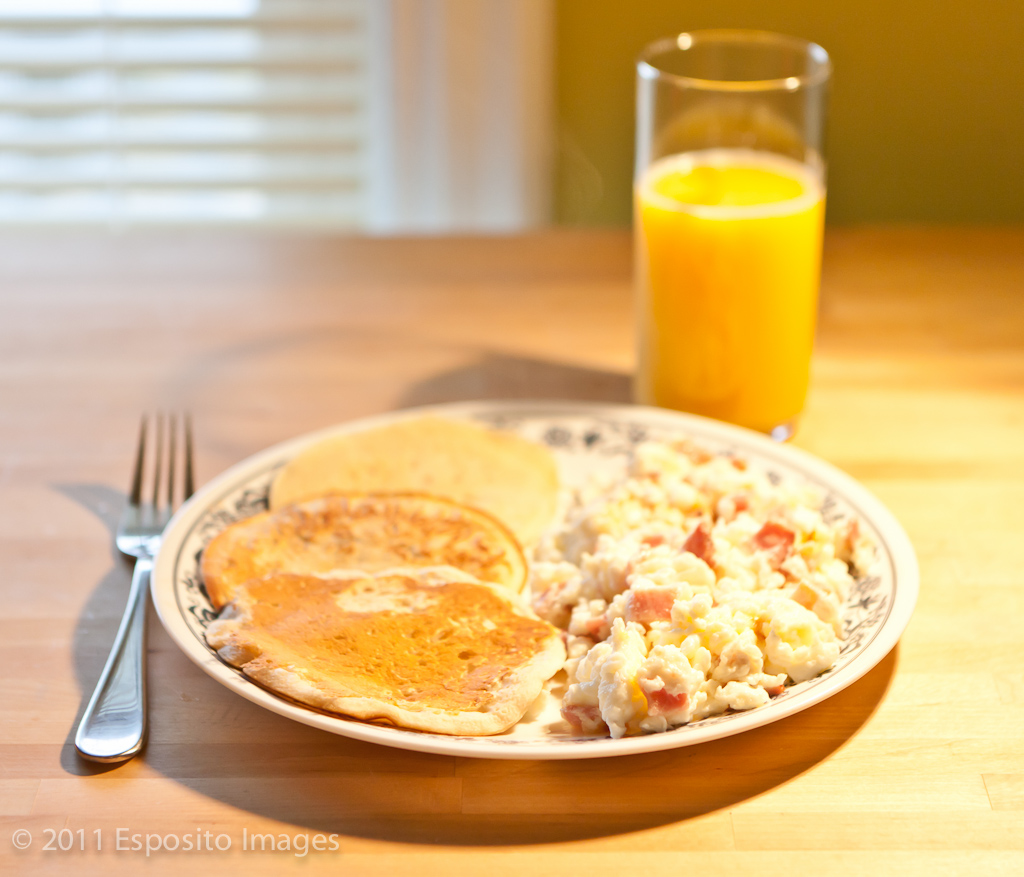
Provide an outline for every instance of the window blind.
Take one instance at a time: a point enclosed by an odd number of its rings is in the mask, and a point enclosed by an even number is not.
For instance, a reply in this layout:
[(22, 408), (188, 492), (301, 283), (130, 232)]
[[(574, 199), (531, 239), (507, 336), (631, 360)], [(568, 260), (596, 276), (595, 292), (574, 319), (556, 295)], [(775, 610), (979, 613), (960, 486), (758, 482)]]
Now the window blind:
[(359, 227), (365, 223), (367, 208), (369, 0), (0, 0), (0, 224), (225, 224), (336, 227)]

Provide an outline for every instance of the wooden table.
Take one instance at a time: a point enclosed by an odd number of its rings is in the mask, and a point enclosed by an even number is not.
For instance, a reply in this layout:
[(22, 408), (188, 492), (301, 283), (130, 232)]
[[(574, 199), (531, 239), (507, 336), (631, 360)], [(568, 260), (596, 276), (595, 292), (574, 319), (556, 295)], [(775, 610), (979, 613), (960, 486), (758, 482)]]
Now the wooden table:
[[(900, 518), (917, 549), (923, 578), (916, 613), (898, 647), (859, 683), (804, 713), (738, 737), (655, 755), (563, 763), (479, 761), (395, 751), (328, 735), (269, 713), (222, 688), (191, 665), (150, 617), (151, 734), (143, 757), (111, 769), (78, 761), (70, 741), (112, 640), (130, 580), (130, 566), (113, 550), (111, 536), (124, 495), (140, 411), (188, 407), (195, 418), (199, 481), (279, 440), (339, 421), (410, 405), (470, 398), (548, 397), (627, 402), (631, 351), (628, 236), (615, 232), (566, 232), (528, 238), (396, 241), (214, 234), (4, 235), (0, 248), (0, 873), (283, 873), (292, 869), (345, 875), (675, 873), (787, 875), (1024, 873), (1024, 230), (871, 229), (834, 231), (828, 235), (820, 333), (811, 398), (795, 442), (864, 481)], [(116, 849), (118, 829), (130, 848), (133, 835), (190, 836), (196, 845), (231, 842), (229, 851), (157, 853)], [(242, 833), (271, 832), (295, 844), (333, 833), (337, 851), (243, 852)], [(60, 829), (71, 829), (74, 850), (41, 850)], [(20, 828), (34, 836), (27, 852), (13, 848)]]

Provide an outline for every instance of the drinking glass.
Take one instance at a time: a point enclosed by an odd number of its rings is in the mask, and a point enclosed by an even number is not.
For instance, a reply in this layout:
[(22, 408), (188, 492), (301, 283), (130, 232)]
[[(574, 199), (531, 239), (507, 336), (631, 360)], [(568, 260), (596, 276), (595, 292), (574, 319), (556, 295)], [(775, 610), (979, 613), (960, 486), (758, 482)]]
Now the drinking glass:
[(792, 435), (806, 398), (817, 308), (825, 202), (824, 128), (831, 63), (821, 46), (792, 37), (756, 31), (712, 30), (686, 33), (654, 43), (643, 51), (637, 66), (636, 159), (634, 185), (638, 351), (635, 393), (638, 402), (688, 411), (759, 430), (783, 441)]

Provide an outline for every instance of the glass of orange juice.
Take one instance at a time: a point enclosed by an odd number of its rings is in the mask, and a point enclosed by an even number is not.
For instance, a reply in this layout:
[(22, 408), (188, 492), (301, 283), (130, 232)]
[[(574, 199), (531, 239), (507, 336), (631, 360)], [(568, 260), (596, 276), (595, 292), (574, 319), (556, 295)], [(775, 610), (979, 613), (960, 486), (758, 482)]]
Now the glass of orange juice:
[(719, 30), (686, 33), (649, 45), (638, 62), (636, 164), (634, 186), (638, 339), (636, 401), (691, 412), (739, 424), (785, 440), (792, 435), (806, 398), (817, 307), (825, 200), (824, 123), (831, 66), (827, 53), (819, 46), (795, 38), (755, 31)]

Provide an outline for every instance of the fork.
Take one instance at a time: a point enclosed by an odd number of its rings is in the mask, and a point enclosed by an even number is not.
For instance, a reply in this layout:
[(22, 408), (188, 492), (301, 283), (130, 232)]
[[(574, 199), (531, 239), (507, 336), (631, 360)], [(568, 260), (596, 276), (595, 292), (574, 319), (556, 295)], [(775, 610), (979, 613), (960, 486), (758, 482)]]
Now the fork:
[[(124, 554), (136, 558), (128, 601), (111, 651), (76, 733), (75, 744), (80, 756), (93, 761), (110, 763), (128, 760), (142, 750), (146, 735), (146, 620), (147, 592), (154, 561), (166, 526), (171, 517), (175, 500), (177, 418), (173, 415), (168, 416), (166, 430), (163, 414), (156, 416), (155, 454), (150, 501), (143, 501), (143, 491), (148, 417), (142, 417), (130, 494), (116, 533), (116, 546)], [(192, 434), (190, 417), (183, 417), (183, 477), (181, 500), (188, 499), (193, 494)], [(160, 503), (163, 488), (166, 492), (166, 503)], [(167, 453), (163, 447), (166, 433)]]

